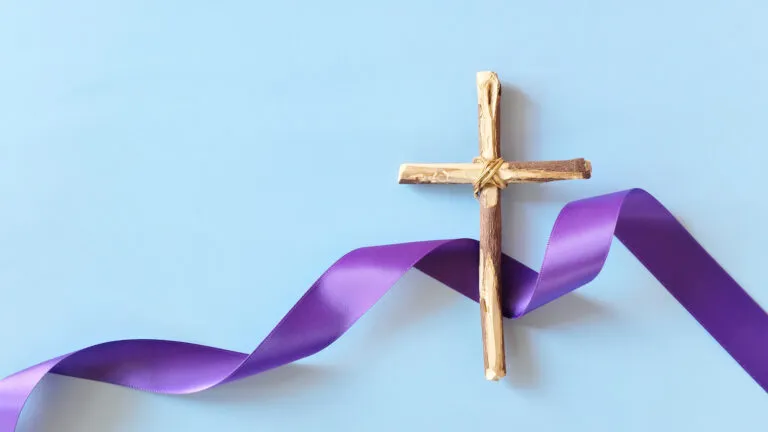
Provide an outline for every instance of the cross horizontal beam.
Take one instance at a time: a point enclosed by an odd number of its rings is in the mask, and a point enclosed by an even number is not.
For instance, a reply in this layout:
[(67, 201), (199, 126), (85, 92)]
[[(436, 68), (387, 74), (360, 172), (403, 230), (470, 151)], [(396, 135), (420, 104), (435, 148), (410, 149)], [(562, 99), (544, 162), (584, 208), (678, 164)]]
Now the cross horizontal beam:
[[(498, 172), (499, 178), (507, 184), (514, 183), (539, 183), (564, 180), (587, 179), (591, 178), (591, 166), (590, 162), (582, 158), (568, 160), (535, 162), (504, 162)], [(483, 169), (483, 163), (407, 163), (401, 165), (398, 176), (398, 183), (403, 184), (472, 184), (480, 175)]]

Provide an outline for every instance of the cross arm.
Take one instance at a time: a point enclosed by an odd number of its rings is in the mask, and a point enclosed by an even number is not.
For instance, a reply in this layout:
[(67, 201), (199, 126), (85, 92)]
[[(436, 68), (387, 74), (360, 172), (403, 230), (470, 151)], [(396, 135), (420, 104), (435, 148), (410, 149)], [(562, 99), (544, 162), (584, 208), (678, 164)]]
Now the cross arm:
[[(505, 162), (499, 170), (498, 175), (506, 184), (515, 183), (539, 183), (562, 180), (589, 179), (591, 175), (591, 162), (581, 158), (568, 160), (535, 162)], [(482, 171), (483, 163), (438, 163), (412, 164), (401, 164), (397, 180), (401, 184), (472, 184)]]

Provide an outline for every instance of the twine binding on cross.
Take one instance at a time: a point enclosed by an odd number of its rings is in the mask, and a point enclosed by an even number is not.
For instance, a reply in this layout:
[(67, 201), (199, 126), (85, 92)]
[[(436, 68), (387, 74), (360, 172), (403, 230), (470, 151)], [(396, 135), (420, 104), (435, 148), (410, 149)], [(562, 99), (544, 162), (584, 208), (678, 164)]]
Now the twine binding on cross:
[(499, 172), (501, 166), (506, 162), (501, 158), (497, 158), (489, 160), (479, 157), (473, 158), (473, 163), (483, 163), (483, 167), (481, 173), (473, 184), (475, 198), (477, 198), (483, 189), (488, 186), (493, 186), (503, 190), (507, 185), (500, 177)]

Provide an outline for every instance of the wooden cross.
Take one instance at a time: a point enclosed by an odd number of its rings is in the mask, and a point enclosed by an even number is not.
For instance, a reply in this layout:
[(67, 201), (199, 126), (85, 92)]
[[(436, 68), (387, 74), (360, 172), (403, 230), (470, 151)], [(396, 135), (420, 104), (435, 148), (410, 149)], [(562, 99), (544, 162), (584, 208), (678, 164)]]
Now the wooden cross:
[(504, 339), (503, 334), (500, 289), (500, 279), (502, 216), (500, 191), (511, 183), (538, 183), (561, 180), (586, 179), (591, 178), (591, 165), (589, 161), (578, 159), (562, 161), (526, 162), (507, 162), (502, 159), (500, 153), (500, 108), (501, 86), (496, 73), (486, 71), (477, 73), (476, 80), (478, 97), (479, 145), (480, 156), (469, 163), (405, 164), (401, 165), (398, 179), (400, 184), (472, 184), (480, 205), (479, 302), (480, 306), (485, 373), (486, 379), (495, 381), (506, 375)]

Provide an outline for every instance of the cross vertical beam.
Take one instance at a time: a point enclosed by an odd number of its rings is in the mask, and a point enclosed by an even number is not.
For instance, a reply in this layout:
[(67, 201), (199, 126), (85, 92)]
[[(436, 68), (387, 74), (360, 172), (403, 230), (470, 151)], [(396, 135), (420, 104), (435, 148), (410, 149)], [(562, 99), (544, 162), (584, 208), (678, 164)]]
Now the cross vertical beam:
[[(506, 376), (505, 353), (501, 306), (500, 279), (502, 226), (501, 197), (499, 188), (491, 183), (479, 190), (480, 216), (479, 301), (481, 312), (481, 320), (485, 374), (486, 379), (495, 381)], [(486, 161), (494, 161), (501, 157), (500, 142), (500, 108), (501, 86), (496, 73), (486, 71), (476, 74), (478, 105), (478, 133), (480, 158)]]

